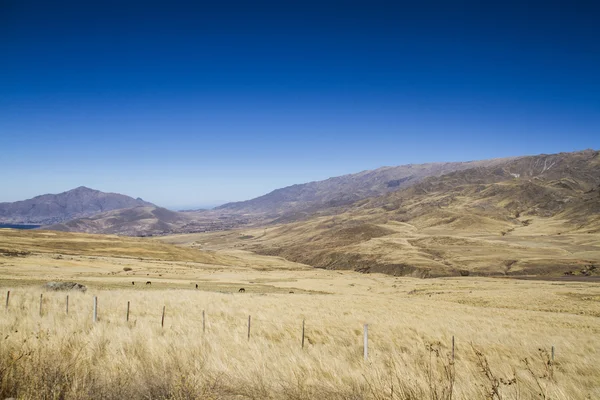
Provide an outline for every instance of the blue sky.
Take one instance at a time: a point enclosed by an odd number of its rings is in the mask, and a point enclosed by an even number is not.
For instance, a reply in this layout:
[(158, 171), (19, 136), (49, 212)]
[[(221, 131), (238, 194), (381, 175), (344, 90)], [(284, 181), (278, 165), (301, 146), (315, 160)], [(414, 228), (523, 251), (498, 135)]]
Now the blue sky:
[(600, 148), (600, 7), (592, 2), (565, 1), (523, 5), (509, 2), (419, 2), (420, 7), (401, 2), (297, 2), (225, 1), (210, 5), (199, 2), (35, 2), (24, 0), (0, 0), (0, 201), (14, 201), (45, 193), (56, 193), (82, 185), (105, 191), (119, 192), (174, 208), (194, 207), (251, 198), (280, 187), (388, 165), (442, 161), (455, 161)]

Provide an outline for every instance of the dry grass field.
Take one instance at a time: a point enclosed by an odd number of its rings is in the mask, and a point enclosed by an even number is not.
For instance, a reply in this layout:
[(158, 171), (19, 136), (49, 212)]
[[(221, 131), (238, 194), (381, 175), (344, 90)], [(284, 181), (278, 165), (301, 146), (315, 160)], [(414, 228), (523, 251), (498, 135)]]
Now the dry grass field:
[[(522, 218), (526, 222), (519, 226), (499, 223), (491, 219), (483, 221), (466, 213), (457, 213), (453, 224), (432, 223), (444, 219), (440, 215), (406, 223), (391, 219), (380, 211), (369, 214), (362, 212), (350, 212), (339, 215), (315, 217), (306, 221), (227, 231), (166, 236), (158, 239), (162, 242), (183, 245), (205, 251), (220, 251), (230, 249), (248, 250), (267, 255), (275, 255), (299, 262), (330, 269), (352, 269), (367, 272), (381, 272), (393, 275), (411, 275), (417, 277), (428, 277), (458, 275), (461, 270), (473, 276), (504, 275), (529, 275), (562, 276), (566, 273), (600, 275), (600, 234), (596, 232), (576, 231), (564, 220), (535, 217)], [(597, 266), (594, 270), (586, 271), (589, 265)]]
[[(314, 399), (600, 399), (600, 284), (592, 282), (561, 282), (463, 277), (426, 279), (315, 269), (274, 257), (260, 256), (241, 250), (202, 251), (151, 240), (38, 231), (0, 230), (0, 285), (2, 297), (11, 290), (9, 304), (0, 321), (0, 396), (22, 398), (97, 399)], [(76, 281), (89, 286), (86, 293), (44, 291), (41, 284), (50, 280)], [(369, 359), (363, 360), (363, 323), (369, 326)], [(93, 297), (98, 297), (98, 322), (92, 322)], [(302, 320), (306, 325), (305, 347), (301, 348)], [(248, 315), (252, 315), (250, 340), (247, 335)], [(456, 342), (454, 362), (452, 358), (452, 335)], [(129, 323), (126, 319), (127, 301), (131, 306)], [(187, 242), (189, 238), (176, 237), (168, 240)], [(164, 305), (165, 311), (164, 327), (160, 324)], [(69, 294), (69, 314), (64, 307)], [(552, 345), (556, 356), (551, 360)], [(206, 317), (203, 330), (202, 311)]]

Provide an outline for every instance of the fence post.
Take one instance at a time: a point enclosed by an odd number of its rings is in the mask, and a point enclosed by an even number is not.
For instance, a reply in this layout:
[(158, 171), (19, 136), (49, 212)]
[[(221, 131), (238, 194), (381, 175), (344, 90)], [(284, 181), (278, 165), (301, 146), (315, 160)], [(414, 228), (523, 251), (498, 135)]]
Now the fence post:
[(165, 312), (166, 306), (163, 306), (162, 316), (161, 321), (161, 327), (164, 327)]
[(126, 322), (130, 321), (129, 320), (130, 310), (130, 301), (128, 301), (127, 304), (126, 318)]
[(249, 315), (248, 320), (248, 327), (247, 336), (248, 340), (250, 340), (251, 324), (251, 315)]
[(554, 362), (555, 354), (555, 348), (556, 347), (552, 346), (551, 351), (551, 361)]
[(69, 310), (69, 297), (67, 294), (66, 299), (66, 313), (68, 316)]
[(202, 313), (202, 325), (203, 333), (205, 333), (205, 310), (203, 310)]
[(452, 361), (456, 360), (455, 359), (455, 338), (453, 334), (452, 339)]
[(93, 321), (94, 323), (97, 322), (97, 296), (94, 296), (93, 311)]
[(364, 359), (365, 361), (368, 360), (368, 324), (364, 324), (364, 338), (363, 342), (364, 354)]
[(302, 329), (302, 349), (304, 348), (305, 336), (305, 321), (303, 318)]
[(10, 291), (10, 290), (7, 291), (6, 304), (6, 310), (8, 310), (9, 303)]
[(40, 300), (39, 315), (42, 316), (42, 306), (43, 298), (43, 294), (40, 295)]

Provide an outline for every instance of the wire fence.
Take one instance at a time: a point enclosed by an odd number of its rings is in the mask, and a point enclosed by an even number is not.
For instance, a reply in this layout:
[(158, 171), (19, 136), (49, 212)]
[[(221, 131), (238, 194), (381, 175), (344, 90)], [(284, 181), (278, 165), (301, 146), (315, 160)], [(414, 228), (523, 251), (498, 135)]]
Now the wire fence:
[[(185, 330), (192, 327), (206, 334), (228, 331), (250, 341), (254, 338), (260, 337), (268, 340), (278, 335), (293, 339), (300, 348), (304, 349), (314, 343), (308, 335), (345, 338), (357, 343), (362, 343), (364, 360), (369, 359), (369, 324), (363, 323), (334, 324), (329, 321), (325, 324), (316, 325), (303, 318), (294, 323), (281, 319), (276, 321), (250, 314), (218, 312), (210, 313), (205, 309), (182, 313), (180, 308), (175, 312), (165, 304), (150, 309), (146, 306), (137, 308), (135, 303), (129, 300), (123, 303), (121, 307), (115, 307), (114, 300), (104, 307), (98, 296), (86, 297), (83, 305), (80, 297), (65, 295), (62, 301), (56, 293), (45, 294), (41, 293), (39, 297), (39, 309), (34, 311), (30, 300), (25, 307), (23, 298), (21, 306), (14, 307), (37, 314), (41, 317), (51, 314), (58, 316), (88, 318), (91, 323), (96, 324), (108, 323), (113, 324), (122, 324), (135, 327), (138, 321), (166, 330)], [(5, 309), (7, 313), (11, 313), (11, 290), (6, 293)], [(454, 337), (452, 337), (452, 356), (454, 360)]]
[[(293, 323), (281, 320), (275, 321), (250, 314), (217, 312), (211, 313), (204, 309), (184, 313), (180, 312), (174, 313), (164, 304), (151, 310), (147, 308), (138, 308), (133, 302), (128, 300), (120, 307), (102, 307), (98, 300), (98, 296), (93, 296), (92, 301), (87, 308), (79, 302), (76, 309), (72, 297), (65, 295), (64, 300), (64, 308), (60, 310), (58, 295), (46, 296), (42, 293), (39, 298), (39, 310), (36, 310), (41, 318), (51, 312), (69, 316), (75, 315), (87, 318), (94, 324), (109, 322), (113, 324), (126, 324), (135, 327), (138, 320), (162, 329), (180, 330), (193, 327), (198, 330), (201, 326), (201, 334), (208, 334), (212, 332), (233, 331), (249, 341), (256, 337), (271, 339), (275, 334), (284, 332), (303, 349), (312, 344), (309, 335), (321, 335), (347, 338), (358, 343), (362, 341), (363, 358), (369, 360), (369, 353), (370, 338), (377, 334), (368, 323), (349, 322), (345, 324), (335, 324), (328, 320), (326, 325), (320, 324), (313, 324), (305, 318)], [(444, 345), (454, 363), (456, 355), (456, 337), (452, 335)], [(5, 309), (8, 314), (11, 310), (11, 290), (6, 293)], [(555, 347), (551, 346), (551, 361), (554, 362), (555, 354)], [(51, 297), (55, 304), (46, 304), (47, 297)]]

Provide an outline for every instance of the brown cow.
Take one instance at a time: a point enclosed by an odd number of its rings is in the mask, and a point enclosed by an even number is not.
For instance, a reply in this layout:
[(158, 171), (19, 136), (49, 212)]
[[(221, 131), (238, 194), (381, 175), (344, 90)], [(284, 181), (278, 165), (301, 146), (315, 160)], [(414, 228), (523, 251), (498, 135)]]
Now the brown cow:
[(245, 289), (244, 288), (240, 288), (238, 291), (238, 292), (243, 293), (245, 292)]
[(151, 281), (147, 281), (146, 284), (147, 285), (151, 285)]

